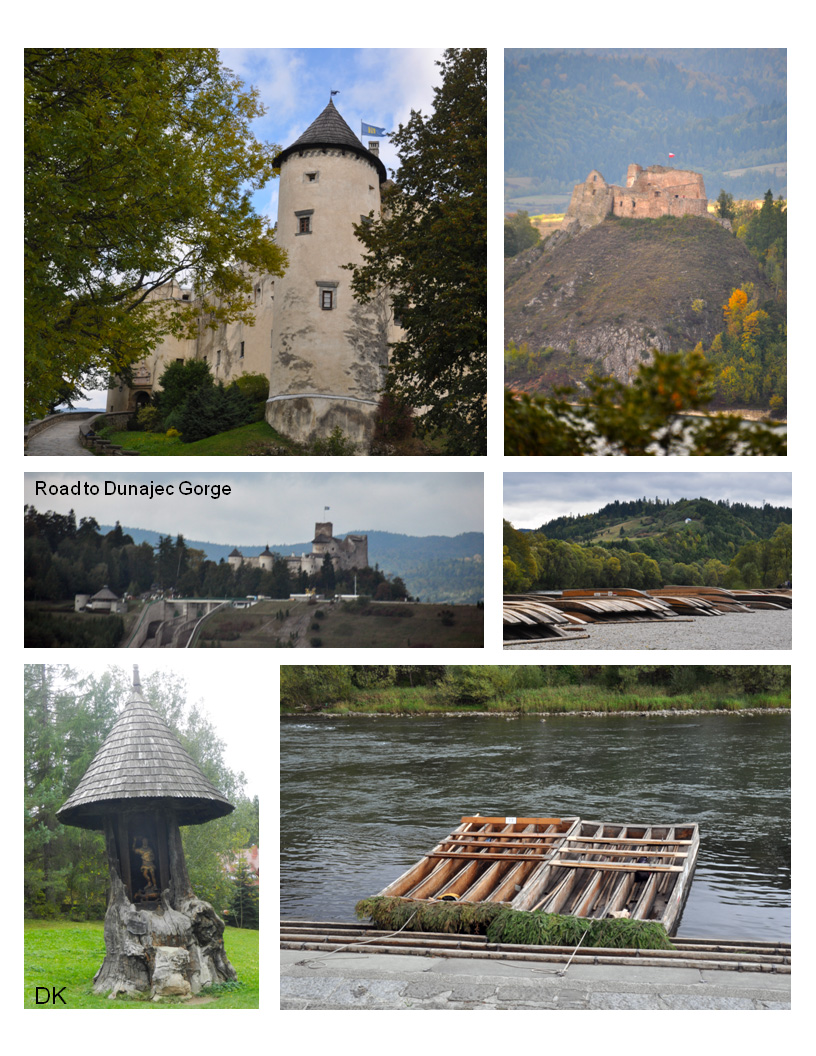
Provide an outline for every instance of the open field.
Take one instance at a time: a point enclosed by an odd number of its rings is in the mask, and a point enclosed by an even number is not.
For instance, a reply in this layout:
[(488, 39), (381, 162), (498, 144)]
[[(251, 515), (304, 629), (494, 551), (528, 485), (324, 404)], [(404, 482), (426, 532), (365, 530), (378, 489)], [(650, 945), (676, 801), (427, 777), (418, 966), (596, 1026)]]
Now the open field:
[(483, 642), (483, 609), (477, 606), (386, 602), (320, 604), (285, 601), (263, 601), (247, 610), (229, 610), (217, 613), (205, 622), (195, 647), (280, 648), (378, 648), (481, 647)]
[[(92, 993), (92, 981), (105, 956), (103, 922), (36, 921), (28, 919), (25, 923), (24, 956), (24, 1007), (84, 1009), (253, 1008), (259, 1008), (259, 931), (227, 928), (223, 936), (227, 954), (238, 975), (238, 981), (186, 1001), (167, 999), (154, 1003), (146, 996), (111, 999)], [(59, 998), (46, 1004), (36, 1005), (37, 986), (43, 998), (45, 989), (62, 991), (63, 1004)]]

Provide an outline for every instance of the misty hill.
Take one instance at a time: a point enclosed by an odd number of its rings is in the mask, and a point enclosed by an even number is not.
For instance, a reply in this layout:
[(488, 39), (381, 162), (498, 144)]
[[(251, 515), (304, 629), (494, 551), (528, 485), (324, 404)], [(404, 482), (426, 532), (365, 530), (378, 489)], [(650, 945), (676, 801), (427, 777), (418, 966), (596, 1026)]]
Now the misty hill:
[(738, 198), (760, 198), (767, 189), (786, 196), (786, 53), (784, 49), (508, 49), (505, 53), (505, 167), (508, 177), (523, 177), (526, 192), (570, 194), (575, 183), (583, 181), (593, 168), (599, 169), (610, 183), (623, 184), (629, 162), (668, 164), (668, 153), (676, 154), (676, 164), (703, 174), (710, 199), (724, 189)]
[[(451, 537), (437, 535), (422, 537), (361, 529), (336, 534), (366, 534), (368, 538), (369, 562), (387, 575), (401, 577), (412, 596), (435, 602), (476, 602), (484, 596), (483, 565), (484, 540), (482, 533), (470, 532)], [(234, 546), (184, 538), (188, 547), (204, 551), (206, 558), (216, 562), (227, 559)], [(284, 555), (310, 552), (312, 545), (310, 541), (289, 543), (268, 542), (270, 550)], [(172, 534), (122, 526), (138, 545), (144, 541), (157, 546), (161, 534)], [(260, 553), (268, 543), (264, 540), (260, 542), (237, 544), (237, 548), (247, 557)], [(109, 532), (113, 526), (101, 526), (100, 533)]]
[(536, 356), (529, 381), (512, 386), (533, 391), (582, 380), (590, 366), (626, 381), (641, 362), (649, 359), (651, 350), (672, 351), (693, 348), (700, 340), (707, 349), (714, 337), (724, 329), (723, 308), (734, 289), (753, 282), (760, 305), (772, 298), (771, 288), (744, 243), (711, 219), (690, 216), (641, 221), (611, 217), (580, 235), (560, 236), (526, 251), (506, 262), (505, 343), (526, 344)]
[(781, 524), (792, 524), (791, 507), (755, 506), (723, 500), (716, 502), (703, 498), (670, 502), (646, 498), (638, 500), (610, 503), (595, 513), (557, 518), (540, 526), (536, 531), (548, 538), (644, 553), (656, 560), (669, 558), (686, 562), (714, 558), (728, 563), (743, 544), (759, 539), (769, 539)]

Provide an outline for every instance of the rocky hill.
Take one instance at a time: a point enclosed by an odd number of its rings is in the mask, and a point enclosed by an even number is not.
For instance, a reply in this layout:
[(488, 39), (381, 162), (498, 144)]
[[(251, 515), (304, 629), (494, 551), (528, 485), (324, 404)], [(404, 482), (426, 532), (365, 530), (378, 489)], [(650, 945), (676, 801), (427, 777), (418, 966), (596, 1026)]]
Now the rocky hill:
[(706, 348), (723, 328), (723, 307), (734, 289), (752, 282), (760, 304), (773, 293), (744, 244), (712, 219), (688, 216), (655, 220), (610, 219), (583, 233), (569, 236), (560, 232), (507, 262), (505, 306), (505, 343), (528, 344), (535, 365), (528, 378), (512, 386), (538, 392), (553, 385), (579, 382), (591, 367), (625, 381), (654, 350), (677, 351), (694, 347), (701, 340)]

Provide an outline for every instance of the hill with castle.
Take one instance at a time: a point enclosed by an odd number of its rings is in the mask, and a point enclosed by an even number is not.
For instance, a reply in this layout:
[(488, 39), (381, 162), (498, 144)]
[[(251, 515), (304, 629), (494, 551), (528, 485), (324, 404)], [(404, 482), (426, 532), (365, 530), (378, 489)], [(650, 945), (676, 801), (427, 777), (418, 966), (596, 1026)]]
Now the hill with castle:
[(584, 182), (575, 186), (561, 229), (539, 244), (507, 261), (505, 277), (505, 345), (526, 346), (535, 357), (539, 375), (518, 387), (536, 391), (581, 380), (590, 368), (626, 381), (655, 350), (672, 352), (709, 344), (723, 329), (723, 309), (734, 289), (751, 284), (760, 304), (774, 295), (763, 272), (746, 247), (710, 215), (702, 175), (686, 170), (629, 164), (625, 187), (607, 183), (600, 171), (592, 170)]

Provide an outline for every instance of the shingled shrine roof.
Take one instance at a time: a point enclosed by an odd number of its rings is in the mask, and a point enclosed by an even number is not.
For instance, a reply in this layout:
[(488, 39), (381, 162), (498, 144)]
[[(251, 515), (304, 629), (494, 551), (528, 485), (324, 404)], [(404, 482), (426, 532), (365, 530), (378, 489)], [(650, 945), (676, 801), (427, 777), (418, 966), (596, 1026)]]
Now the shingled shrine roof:
[(128, 702), (73, 793), (57, 812), (58, 819), (64, 824), (93, 829), (103, 829), (104, 816), (141, 805), (155, 807), (157, 800), (172, 807), (180, 825), (198, 824), (230, 813), (234, 808), (202, 772), (161, 717), (144, 699), (138, 677), (138, 670), (134, 668), (134, 685)]
[(336, 109), (331, 99), (324, 110), (298, 139), (279, 153), (273, 160), (274, 167), (278, 169), (290, 154), (309, 148), (339, 148), (349, 150), (368, 160), (377, 170), (381, 184), (387, 179), (386, 169), (382, 161), (365, 147)]

